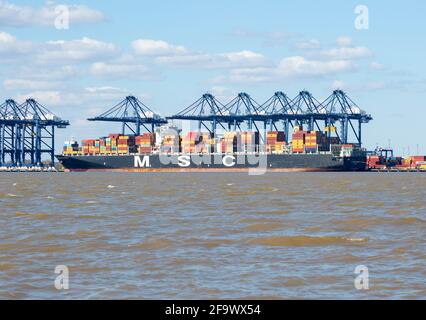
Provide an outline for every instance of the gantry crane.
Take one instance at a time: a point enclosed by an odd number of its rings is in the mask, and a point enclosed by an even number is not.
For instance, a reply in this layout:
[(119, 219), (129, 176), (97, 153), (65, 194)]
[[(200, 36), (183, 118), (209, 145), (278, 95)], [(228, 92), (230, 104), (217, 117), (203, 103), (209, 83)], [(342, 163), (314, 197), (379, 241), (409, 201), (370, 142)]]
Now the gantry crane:
[[(166, 119), (199, 121), (199, 131), (202, 125), (215, 135), (217, 123), (225, 129), (232, 130), (241, 130), (242, 124), (246, 124), (248, 130), (260, 131), (257, 122), (263, 122), (264, 138), (268, 125), (271, 131), (278, 128), (277, 123), (282, 122), (287, 142), (288, 140), (290, 127), (306, 124), (309, 131), (327, 131), (328, 136), (331, 137), (331, 130), (326, 129), (336, 125), (340, 125), (340, 132), (335, 131), (337, 136), (344, 145), (349, 141), (348, 133), (350, 127), (358, 145), (362, 144), (361, 128), (363, 123), (368, 123), (373, 117), (362, 110), (341, 90), (336, 90), (326, 99), (322, 102), (318, 101), (310, 92), (304, 90), (291, 100), (283, 91), (278, 91), (262, 105), (258, 104), (249, 94), (243, 92), (226, 104), (221, 103), (212, 94), (205, 94), (195, 102), (175, 115), (167, 117)], [(205, 122), (211, 122), (211, 127), (207, 126)], [(354, 126), (354, 122), (358, 122), (358, 126)]]
[[(0, 105), (0, 166), (10, 165), (13, 166), (41, 166), (42, 158), (42, 154), (49, 154), (51, 165), (55, 163), (55, 128), (64, 128), (69, 125), (69, 122), (58, 117), (46, 108), (33, 99), (28, 99), (20, 105), (10, 98)], [(29, 160), (26, 159), (29, 155)]]
[(96, 117), (87, 119), (90, 121), (117, 122), (122, 123), (122, 134), (125, 135), (126, 128), (130, 130), (132, 134), (140, 135), (141, 131), (141, 126), (145, 128), (149, 132), (154, 132), (156, 125), (166, 124), (168, 122), (156, 114), (148, 107), (137, 98), (133, 96), (127, 96), (124, 100), (102, 114)]

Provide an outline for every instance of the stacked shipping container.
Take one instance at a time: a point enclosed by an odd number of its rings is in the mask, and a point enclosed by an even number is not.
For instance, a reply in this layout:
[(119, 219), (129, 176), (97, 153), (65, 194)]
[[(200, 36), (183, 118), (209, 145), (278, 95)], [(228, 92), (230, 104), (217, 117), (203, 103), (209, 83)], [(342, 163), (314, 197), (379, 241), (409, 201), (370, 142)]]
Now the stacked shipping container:
[(323, 146), (328, 143), (327, 142), (327, 137), (320, 131), (307, 131), (305, 134), (305, 152), (310, 153), (315, 153), (317, 152), (320, 145)]
[(130, 136), (114, 134), (111, 134), (107, 137), (96, 139), (90, 139), (82, 140), (82, 147), (78, 149), (80, 154), (89, 155), (104, 154), (108, 155), (112, 155), (134, 153), (138, 151), (142, 152), (150, 152), (152, 151), (151, 147), (153, 143), (153, 134), (145, 134), (141, 136)]
[(247, 131), (241, 133), (241, 151), (246, 152), (254, 152), (258, 151), (259, 139), (259, 132)]
[(135, 136), (124, 136), (122, 135), (118, 137), (117, 143), (118, 149), (117, 147), (118, 153), (119, 154), (124, 154), (135, 153), (136, 151)]
[(425, 160), (425, 156), (410, 156), (405, 159), (403, 159), (401, 165), (402, 167), (411, 168), (418, 168), (422, 165)]
[(199, 132), (195, 132), (189, 131), (182, 139), (181, 148), (182, 146), (182, 152), (185, 153), (196, 153), (196, 148), (197, 146), (200, 142), (200, 134)]
[(215, 143), (215, 139), (212, 137), (210, 133), (204, 132), (202, 134), (201, 132), (199, 143), (197, 147), (196, 148), (196, 152), (203, 153), (207, 153), (212, 152), (213, 148), (212, 147)]
[(304, 150), (305, 140), (305, 133), (304, 131), (297, 128), (293, 134), (292, 137), (292, 149), (293, 153), (302, 153), (306, 150)]
[(371, 155), (367, 157), (367, 169), (390, 169), (394, 168), (400, 170), (413, 170), (424, 169), (426, 165), (425, 161), (426, 157), (424, 156), (410, 156), (404, 159), (400, 157), (390, 158), (387, 159), (382, 156), (376, 155)]
[(225, 132), (224, 137), (222, 145), (222, 152), (225, 153), (231, 153), (240, 151), (238, 146), (239, 146), (241, 140), (241, 136), (240, 132)]
[(160, 149), (162, 153), (178, 153), (180, 150), (180, 145), (181, 143), (179, 134), (171, 132), (169, 132), (163, 136), (163, 140), (162, 142), (161, 149)]
[(138, 148), (139, 155), (140, 154), (151, 153), (152, 151), (152, 147), (155, 143), (155, 135), (150, 133), (144, 133), (143, 135), (135, 137), (135, 143)]
[(270, 153), (282, 153), (284, 150), (284, 146), (286, 145), (285, 138), (285, 133), (280, 131), (270, 131), (272, 132), (267, 132), (267, 136), (266, 140), (267, 144), (267, 152)]
[(110, 135), (106, 138), (105, 139), (105, 148), (106, 154), (117, 154), (118, 152), (117, 140), (119, 136), (118, 134), (108, 134)]
[(333, 144), (340, 144), (340, 141), (338, 137), (327, 137), (327, 135), (321, 131), (304, 131), (300, 128), (296, 128), (295, 132), (293, 133), (292, 140), (292, 149), (294, 153), (316, 153), (319, 151), (330, 151), (330, 146)]
[(65, 141), (64, 143), (63, 152), (64, 155), (77, 155), (79, 152), (79, 146), (77, 142), (73, 140), (69, 141)]
[[(212, 137), (210, 133), (190, 131), (182, 138), (177, 130), (172, 130), (162, 133), (159, 141), (156, 141), (156, 134), (146, 133), (139, 136), (129, 135), (110, 134), (108, 137), (97, 139), (90, 139), (82, 140), (82, 146), (79, 150), (77, 142), (71, 146), (69, 141), (64, 146), (64, 154), (73, 154), (94, 155), (98, 154), (113, 155), (121, 155), (137, 153), (142, 154), (148, 154), (154, 151), (154, 145), (161, 153), (205, 153), (216, 152), (223, 153), (246, 152), (256, 152), (260, 151), (260, 137), (259, 132), (253, 131), (238, 132), (234, 131), (225, 132), (222, 139), (214, 137)], [(295, 128), (292, 138), (292, 151), (295, 153), (315, 153), (318, 151), (330, 151), (330, 144), (340, 144), (337, 137), (328, 138), (322, 131), (305, 131), (301, 126)], [(266, 133), (266, 151), (269, 153), (281, 153), (290, 152), (290, 146), (287, 146), (285, 132), (281, 131), (271, 131)]]
[(371, 169), (375, 169), (384, 168), (385, 166), (385, 165), (380, 163), (380, 157), (377, 155), (372, 155), (367, 157), (367, 168)]
[(96, 146), (96, 140), (94, 139), (87, 139), (82, 141), (82, 150), (83, 154), (95, 154), (99, 153), (99, 147)]

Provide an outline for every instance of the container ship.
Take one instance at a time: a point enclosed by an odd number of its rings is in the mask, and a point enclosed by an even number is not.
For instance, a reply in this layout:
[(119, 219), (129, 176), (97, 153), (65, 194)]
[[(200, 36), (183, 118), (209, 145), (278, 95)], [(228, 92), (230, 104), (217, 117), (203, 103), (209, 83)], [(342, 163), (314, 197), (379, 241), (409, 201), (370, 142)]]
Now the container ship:
[(142, 172), (220, 172), (258, 170), (289, 172), (294, 171), (364, 171), (367, 167), (366, 150), (356, 144), (341, 144), (337, 137), (331, 137), (330, 131), (336, 130), (333, 126), (327, 127), (325, 132), (319, 131), (305, 131), (302, 126), (295, 126), (290, 143), (285, 131), (267, 131), (261, 137), (258, 131), (229, 131), (215, 136), (211, 133), (199, 131), (190, 131), (184, 134), (178, 128), (171, 125), (162, 125), (152, 132), (134, 135), (110, 134), (103, 138), (82, 140), (81, 146), (76, 140), (65, 141), (63, 153), (56, 157), (67, 171), (119, 171)]

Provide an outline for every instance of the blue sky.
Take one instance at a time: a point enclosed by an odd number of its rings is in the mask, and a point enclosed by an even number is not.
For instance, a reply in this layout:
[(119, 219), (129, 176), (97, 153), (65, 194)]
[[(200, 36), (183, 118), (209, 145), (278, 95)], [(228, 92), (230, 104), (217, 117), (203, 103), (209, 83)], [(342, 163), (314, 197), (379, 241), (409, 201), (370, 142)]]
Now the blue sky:
[[(426, 3), (418, 1), (305, 1), (160, 1), (81, 1), (57, 2), (0, 0), (0, 95), (1, 100), (11, 97), (21, 101), (28, 97), (33, 97), (56, 113), (73, 123), (68, 129), (59, 131), (58, 138), (59, 142), (73, 136), (79, 139), (90, 136), (100, 136), (119, 129), (118, 124), (113, 130), (110, 124), (87, 123), (86, 118), (98, 114), (117, 103), (128, 94), (136, 95), (149, 106), (164, 115), (172, 114), (187, 106), (208, 90), (225, 103), (240, 91), (247, 92), (260, 103), (266, 100), (278, 89), (293, 97), (302, 89), (307, 89), (319, 100), (326, 98), (334, 88), (343, 88), (360, 107), (373, 115), (374, 121), (364, 127), (365, 146), (372, 148), (377, 144), (387, 147), (389, 140), (398, 153), (415, 153), (418, 145), (421, 153), (426, 153), (424, 130), (426, 83), (424, 55), (426, 44), (424, 39)], [(70, 5), (70, 23), (68, 31), (54, 28), (55, 7), (60, 4)], [(357, 5), (366, 5), (369, 11), (369, 29), (356, 30), (354, 23), (357, 16), (354, 11)]]

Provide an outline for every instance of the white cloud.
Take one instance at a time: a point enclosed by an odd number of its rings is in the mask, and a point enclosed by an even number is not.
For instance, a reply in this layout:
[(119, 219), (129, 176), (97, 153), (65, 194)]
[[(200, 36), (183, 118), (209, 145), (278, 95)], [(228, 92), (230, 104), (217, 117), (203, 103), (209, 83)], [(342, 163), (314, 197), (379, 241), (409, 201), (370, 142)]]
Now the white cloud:
[(140, 57), (136, 57), (130, 54), (123, 54), (115, 58), (104, 61), (98, 61), (92, 64), (89, 69), (90, 74), (97, 77), (109, 79), (127, 78), (136, 79), (159, 79), (161, 76), (161, 70), (157, 70), (153, 72), (153, 68), (154, 60), (148, 58), (144, 59), (142, 64)]
[(188, 51), (182, 46), (178, 46), (172, 45), (164, 41), (160, 40), (143, 39), (139, 39), (132, 42), (132, 46), (136, 54), (143, 55), (159, 56), (184, 54)]
[(265, 58), (262, 54), (247, 50), (214, 54), (192, 51), (182, 46), (173, 45), (161, 40), (139, 39), (132, 42), (132, 46), (136, 54), (144, 56), (148, 59), (151, 58), (158, 64), (169, 64), (177, 66), (187, 66), (210, 69), (215, 68), (226, 68), (250, 65), (256, 65), (264, 62)]
[[(99, 114), (106, 110), (106, 107), (114, 105), (125, 98), (128, 95), (132, 94), (129, 90), (110, 86), (91, 86), (93, 87), (77, 88), (69, 88), (57, 90), (23, 90), (14, 96), (17, 102), (22, 102), (29, 98), (33, 98), (43, 105), (50, 109), (50, 107), (84, 107), (81, 111), (88, 115), (92, 115)], [(140, 94), (139, 97), (145, 100), (148, 96), (145, 94)]]
[(208, 92), (215, 96), (219, 101), (225, 104), (229, 101), (233, 99), (237, 94), (237, 92), (229, 88), (221, 86), (213, 86)]
[(106, 18), (102, 12), (92, 9), (84, 5), (71, 5), (73, 6), (69, 6), (70, 14), (70, 24), (79, 24), (94, 23), (106, 20)]
[(370, 68), (374, 70), (382, 70), (384, 69), (384, 65), (380, 63), (376, 62), (371, 62), (370, 64)]
[(265, 46), (269, 46), (269, 47), (273, 46), (282, 45), (287, 39), (289, 35), (286, 33), (281, 31), (263, 32), (256, 31), (252, 31), (245, 29), (238, 29), (234, 30), (233, 35), (238, 37), (255, 38), (261, 39), (263, 40), (262, 44)]
[(264, 56), (261, 54), (253, 52), (248, 50), (243, 50), (245, 51), (236, 52), (232, 52), (218, 55), (220, 56), (218, 57), (222, 57), (232, 63), (259, 63), (264, 61)]
[(91, 65), (90, 69), (90, 73), (94, 76), (108, 78), (124, 78), (129, 77), (133, 78), (144, 77), (150, 76), (148, 70), (144, 65), (129, 63), (104, 62), (103, 62), (96, 62)]
[(307, 40), (299, 41), (294, 44), (294, 47), (298, 49), (319, 49), (321, 46), (321, 42), (315, 39), (310, 39), (312, 40)]
[(90, 93), (106, 93), (104, 92), (111, 93), (115, 93), (120, 92), (118, 93), (128, 92), (124, 90), (119, 88), (107, 86), (102, 86), (104, 87), (86, 87), (85, 90), (86, 91)]
[(149, 100), (150, 96), (145, 93), (134, 93), (127, 89), (109, 86), (102, 86), (98, 87), (86, 87), (81, 93), (77, 93), (83, 100), (95, 105), (100, 103), (98, 102), (102, 102), (102, 106), (94, 108), (96, 109), (95, 113), (99, 114), (106, 110), (105, 107), (112, 106), (121, 101), (127, 96), (131, 95), (135, 95), (143, 101)]
[(373, 55), (370, 49), (369, 49), (365, 47), (343, 47), (339, 48), (335, 48), (327, 50), (323, 50), (319, 52), (316, 53), (316, 55), (327, 58), (336, 59), (343, 59), (347, 60), (352, 59), (359, 59), (371, 57)]
[(3, 87), (7, 90), (44, 90), (56, 88), (61, 85), (60, 84), (56, 82), (44, 81), (37, 80), (21, 79), (8, 79), (3, 81)]
[(69, 80), (81, 75), (81, 71), (79, 69), (77, 65), (70, 66), (70, 65), (59, 66), (55, 64), (56, 65), (42, 65), (29, 63), (18, 66), (13, 66), (14, 70), (13, 76), (17, 79), (25, 79), (33, 81), (48, 82), (56, 82)]
[(66, 41), (65, 40), (53, 41), (47, 42), (40, 51), (36, 58), (40, 61), (47, 62), (57, 61), (61, 62), (66, 61), (83, 61), (113, 57), (119, 53), (119, 49), (113, 44), (100, 41), (85, 37), (81, 39)]
[(349, 61), (343, 60), (323, 61), (315, 60), (308, 60), (301, 56), (295, 56), (282, 59), (279, 64), (276, 72), (280, 75), (285, 77), (310, 76), (320, 76), (342, 72), (349, 71), (354, 68), (353, 64)]
[(96, 114), (100, 114), (101, 112), (107, 110), (109, 105), (111, 107), (129, 95), (135, 95), (139, 98), (143, 100), (149, 99), (148, 95), (144, 93), (136, 93), (132, 92), (128, 89), (110, 86), (94, 86), (92, 87), (86, 87), (81, 91), (74, 91), (75, 96), (79, 97), (79, 102), (80, 104), (82, 99), (87, 104), (93, 105), (96, 110)]
[[(274, 69), (262, 67), (257, 68), (239, 68), (231, 70), (229, 73), (228, 81), (238, 83), (259, 83), (272, 81), (278, 75), (274, 74)], [(218, 78), (216, 82), (223, 82), (223, 79)]]
[(332, 82), (331, 86), (330, 86), (332, 90), (344, 89), (346, 86), (342, 81), (336, 80)]
[(353, 71), (355, 68), (352, 62), (347, 60), (334, 60), (330, 61), (314, 60), (309, 60), (301, 56), (293, 56), (282, 59), (275, 67), (265, 66), (267, 67), (255, 67), (235, 68), (230, 70), (228, 75), (214, 78), (212, 83), (222, 83), (226, 82), (237, 83), (260, 83), (276, 81), (301, 77), (319, 77)]
[(336, 39), (336, 44), (341, 47), (347, 47), (352, 46), (352, 39), (349, 37), (345, 36), (341, 36)]
[(266, 60), (264, 56), (260, 54), (247, 50), (236, 52), (231, 52), (218, 54), (196, 53), (189, 53), (185, 55), (177, 55), (165, 56), (156, 58), (156, 62), (162, 64), (169, 64), (177, 66), (186, 66), (206, 69), (227, 68), (233, 68), (245, 66), (255, 66), (264, 64)]
[[(55, 11), (56, 7), (55, 3), (49, 3), (40, 8), (36, 8), (24, 5), (17, 5), (4, 1), (0, 1), (0, 25), (10, 27), (54, 27), (54, 21), (58, 15)], [(68, 5), (70, 21), (70, 28), (74, 24), (96, 23), (105, 20), (105, 16), (100, 12), (83, 5)]]
[(0, 32), (0, 42), (5, 43), (9, 43), (17, 41), (15, 40), (17, 39), (13, 36), (9, 34), (4, 32)]
[[(325, 59), (342, 60), (352, 60), (359, 59), (368, 58), (373, 56), (373, 52), (369, 48), (362, 46), (352, 46), (352, 39), (349, 37), (340, 37), (336, 39), (337, 47), (327, 49), (319, 50), (313, 50), (306, 52), (307, 57), (312, 57)], [(303, 43), (302, 41), (301, 46), (305, 46), (309, 48), (309, 43)], [(319, 43), (313, 42), (311, 49), (316, 49), (312, 47), (316, 44), (320, 45)]]
[(83, 94), (81, 95), (87, 99), (90, 98), (108, 101), (114, 101), (118, 102), (118, 100), (124, 99), (124, 97), (130, 94), (132, 94), (127, 90), (115, 87), (107, 86), (103, 86), (101, 87), (88, 87), (84, 88)]
[[(219, 70), (223, 69), (224, 73), (214, 78), (213, 83), (227, 82), (242, 83), (256, 83), (278, 81), (289, 78), (306, 77), (312, 78), (333, 75), (353, 71), (356, 65), (350, 60), (372, 55), (371, 51), (363, 47), (341, 47), (328, 50), (314, 50), (320, 43), (315, 40), (310, 40), (303, 44), (299, 42), (300, 48), (311, 48), (311, 50), (304, 51), (305, 55), (285, 57), (279, 61), (270, 60), (260, 53), (246, 50), (218, 53), (196, 52), (181, 46), (173, 45), (161, 40), (153, 40), (139, 39), (132, 42), (133, 52), (124, 54), (113, 44), (85, 37), (81, 39), (50, 41), (43, 43), (30, 43), (32, 49), (25, 55), (25, 59), (16, 57), (14, 61), (18, 66), (10, 65), (15, 73), (12, 78), (3, 79), (3, 86), (9, 90), (26, 90), (39, 94), (43, 93), (53, 101), (58, 98), (57, 94), (59, 80), (69, 81), (71, 78), (92, 76), (109, 80), (128, 79), (158, 79), (167, 66), (191, 68), (198, 70)], [(7, 33), (0, 33), (0, 53), (6, 49), (18, 47), (19, 40)], [(103, 94), (108, 97), (116, 97), (115, 87), (86, 87), (84, 95), (95, 94)], [(62, 97), (66, 97), (67, 101), (77, 100), (81, 97), (68, 95), (62, 92)], [(15, 53), (6, 56), (15, 57)]]
[(170, 64), (182, 66), (194, 66), (198, 67), (201, 65), (207, 68), (213, 65), (213, 57), (208, 54), (198, 53), (200, 54), (194, 53), (183, 55), (175, 55), (156, 57), (155, 61), (160, 64)]
[(43, 105), (49, 106), (53, 105), (54, 106), (60, 105), (62, 101), (60, 92), (58, 91), (34, 91), (24, 94), (18, 94), (15, 99), (17, 101), (25, 101), (25, 100), (30, 98), (34, 99), (38, 102)]
[(38, 65), (50, 66), (52, 63), (63, 64), (96, 60), (115, 57), (121, 52), (114, 44), (85, 37), (81, 39), (71, 40), (59, 40), (43, 42), (38, 42), (22, 41), (11, 35), (4, 32), (0, 32), (0, 54), (3, 60), (16, 64), (20, 66), (27, 65), (33, 68)]
[(372, 90), (376, 90), (383, 89), (387, 86), (386, 85), (384, 82), (378, 81), (376, 82), (371, 82), (367, 83), (367, 88)]
[(0, 32), (0, 55), (13, 57), (18, 54), (20, 55), (23, 54), (29, 53), (33, 49), (33, 45), (29, 42), (25, 41), (20, 41), (10, 34), (5, 32)]
[(214, 86), (208, 91), (215, 96), (227, 95), (229, 94), (234, 95), (237, 93), (232, 90), (226, 87), (220, 86)]

